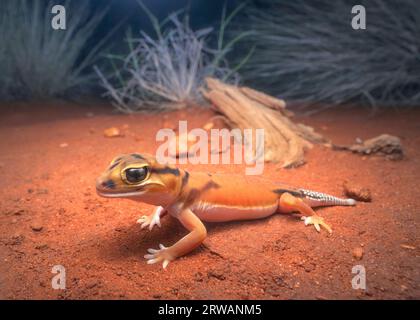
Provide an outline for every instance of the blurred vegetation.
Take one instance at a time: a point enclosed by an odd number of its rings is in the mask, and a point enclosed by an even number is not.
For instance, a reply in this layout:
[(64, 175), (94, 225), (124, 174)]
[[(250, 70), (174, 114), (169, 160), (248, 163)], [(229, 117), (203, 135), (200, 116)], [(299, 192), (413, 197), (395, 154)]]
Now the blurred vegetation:
[(39, 0), (34, 1), (24, 0), (0, 0), (0, 98), (8, 100), (14, 99), (45, 98), (65, 96), (77, 92), (86, 91), (91, 83), (96, 81), (92, 66), (98, 57), (97, 53), (106, 39), (102, 39), (86, 52), (86, 45), (105, 14), (106, 9), (94, 15), (90, 13), (87, 1), (79, 1), (73, 2), (69, 0), (64, 2), (67, 17), (66, 30), (54, 30), (51, 25), (52, 14), (51, 9), (55, 2)]
[(127, 47), (127, 54), (106, 54), (109, 64), (107, 69), (95, 67), (97, 73), (101, 80), (106, 91), (105, 95), (111, 98), (113, 104), (119, 111), (127, 113), (139, 111), (147, 111), (151, 112), (166, 109), (182, 108), (201, 101), (200, 87), (203, 86), (206, 77), (214, 77), (230, 83), (238, 83), (239, 79), (238, 69), (245, 63), (250, 54), (241, 56), (241, 60), (234, 67), (230, 67), (226, 57), (236, 43), (247, 36), (250, 32), (240, 32), (229, 41), (225, 41), (225, 31), (232, 19), (244, 5), (240, 5), (227, 16), (226, 5), (223, 11), (219, 29), (215, 36), (213, 28), (208, 28), (197, 30), (192, 30), (189, 23), (189, 14), (186, 9), (171, 13), (164, 21), (159, 21), (142, 2), (138, 1), (141, 8), (147, 15), (153, 26), (155, 35), (150, 35), (142, 31), (136, 36), (129, 30), (126, 37)]
[[(257, 88), (283, 98), (300, 102), (307, 106), (320, 102), (328, 103), (327, 107), (350, 102), (364, 103), (373, 107), (389, 106), (420, 105), (420, 12), (418, 0), (361, 0), (357, 2), (345, 0), (295, 0), (291, 1), (279, 0), (260, 0), (247, 7), (235, 26), (234, 35), (241, 33), (244, 29), (251, 29), (254, 35), (245, 39), (238, 51), (255, 45), (255, 52), (243, 68), (241, 74), (247, 83)], [(352, 14), (351, 9), (356, 3), (366, 7), (367, 30), (354, 30), (351, 25)]]

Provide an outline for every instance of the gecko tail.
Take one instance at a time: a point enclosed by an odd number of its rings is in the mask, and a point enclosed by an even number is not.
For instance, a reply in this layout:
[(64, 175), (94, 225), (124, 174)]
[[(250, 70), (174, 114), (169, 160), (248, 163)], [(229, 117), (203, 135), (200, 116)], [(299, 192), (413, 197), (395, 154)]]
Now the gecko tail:
[(356, 200), (350, 198), (348, 199), (339, 198), (331, 195), (319, 192), (303, 189), (299, 189), (303, 196), (303, 200), (311, 207), (326, 206), (352, 206), (356, 205)]

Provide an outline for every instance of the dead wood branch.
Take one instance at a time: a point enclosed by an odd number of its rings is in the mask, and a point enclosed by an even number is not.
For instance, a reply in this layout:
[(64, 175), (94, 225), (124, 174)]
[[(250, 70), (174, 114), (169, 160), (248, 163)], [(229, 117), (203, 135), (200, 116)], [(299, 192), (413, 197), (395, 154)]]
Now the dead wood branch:
[[(294, 123), (291, 119), (293, 113), (286, 109), (286, 105), (284, 101), (247, 87), (239, 87), (226, 84), (219, 81), (213, 78), (206, 78), (207, 88), (202, 88), (203, 95), (212, 103), (212, 107), (227, 118), (232, 128), (247, 129), (264, 129), (264, 161), (280, 162), (283, 167), (292, 167), (300, 165), (304, 163), (304, 153), (306, 149), (311, 148), (313, 143), (329, 143), (322, 135), (315, 132), (311, 127), (298, 123)], [(255, 150), (255, 141), (252, 142)]]
[(378, 136), (349, 146), (333, 145), (332, 144), (332, 148), (336, 150), (345, 150), (350, 151), (356, 153), (368, 155), (372, 154), (376, 154), (380, 155), (385, 156), (389, 159), (393, 160), (397, 160), (402, 159), (403, 155), (403, 149), (399, 138), (388, 134), (382, 134)]

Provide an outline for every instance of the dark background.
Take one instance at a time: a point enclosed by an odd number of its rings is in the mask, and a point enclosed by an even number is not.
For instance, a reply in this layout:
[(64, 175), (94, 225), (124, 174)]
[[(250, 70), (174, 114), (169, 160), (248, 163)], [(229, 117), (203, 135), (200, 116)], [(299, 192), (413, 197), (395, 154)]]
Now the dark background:
[[(223, 7), (226, 3), (227, 12), (230, 12), (243, 1), (235, 0), (143, 0), (143, 2), (152, 13), (161, 21), (167, 17), (172, 12), (182, 9), (187, 9), (189, 13), (190, 24), (194, 30), (211, 26), (216, 27), (220, 21), (222, 13)], [(153, 32), (149, 18), (145, 14), (136, 0), (89, 0), (92, 11), (100, 11), (109, 6), (109, 10), (94, 37), (100, 38), (112, 31), (116, 26), (123, 21), (122, 25), (113, 33), (113, 39), (121, 38), (128, 27), (132, 28), (134, 35), (138, 34), (138, 30), (143, 30), (148, 33)]]

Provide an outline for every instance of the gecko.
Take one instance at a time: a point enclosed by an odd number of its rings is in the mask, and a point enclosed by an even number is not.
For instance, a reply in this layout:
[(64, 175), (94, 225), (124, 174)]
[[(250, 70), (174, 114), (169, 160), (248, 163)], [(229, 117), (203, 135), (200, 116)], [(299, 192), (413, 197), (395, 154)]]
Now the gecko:
[(152, 155), (133, 153), (118, 156), (112, 160), (108, 167), (96, 180), (96, 189), (99, 196), (110, 198), (125, 198), (152, 205), (157, 207), (151, 215), (144, 215), (137, 220), (142, 229), (148, 227), (150, 231), (155, 226), (161, 226), (161, 218), (167, 214), (176, 218), (190, 232), (170, 247), (160, 244), (158, 249), (150, 248), (144, 257), (148, 264), (161, 263), (165, 269), (170, 262), (190, 252), (199, 246), (206, 239), (207, 231), (203, 222), (223, 222), (241, 220), (261, 219), (277, 213), (300, 213), (305, 225), (313, 225), (318, 232), (323, 228), (328, 232), (332, 233), (331, 227), (312, 208), (322, 206), (352, 206), (356, 204), (355, 199), (343, 199), (323, 193), (295, 187), (254, 176), (247, 176), (236, 174), (215, 174), (203, 172), (190, 172), (172, 165), (159, 163)]

